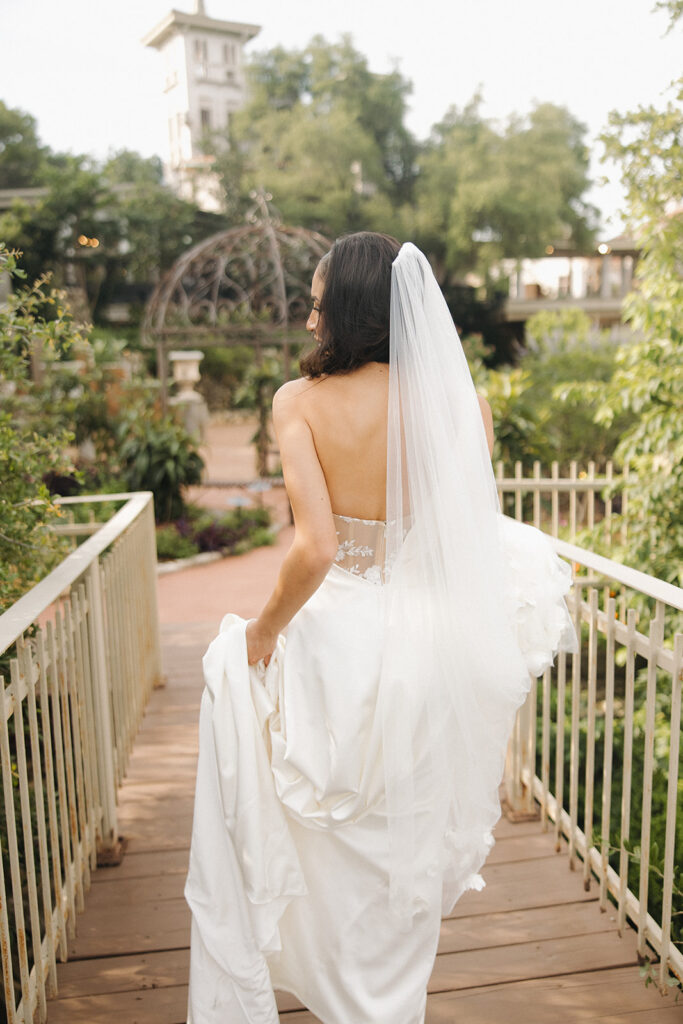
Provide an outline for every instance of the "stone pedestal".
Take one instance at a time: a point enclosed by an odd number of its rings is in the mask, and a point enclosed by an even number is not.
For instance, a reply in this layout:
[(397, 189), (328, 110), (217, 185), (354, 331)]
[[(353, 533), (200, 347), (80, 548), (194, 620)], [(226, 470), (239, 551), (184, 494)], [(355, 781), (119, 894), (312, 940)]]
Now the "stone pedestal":
[(188, 351), (171, 351), (169, 357), (173, 372), (173, 381), (178, 389), (176, 394), (169, 399), (169, 406), (178, 409), (184, 426), (188, 433), (201, 443), (205, 440), (206, 430), (209, 419), (208, 407), (203, 397), (194, 390), (194, 386), (200, 379), (199, 365), (204, 353), (196, 349)]

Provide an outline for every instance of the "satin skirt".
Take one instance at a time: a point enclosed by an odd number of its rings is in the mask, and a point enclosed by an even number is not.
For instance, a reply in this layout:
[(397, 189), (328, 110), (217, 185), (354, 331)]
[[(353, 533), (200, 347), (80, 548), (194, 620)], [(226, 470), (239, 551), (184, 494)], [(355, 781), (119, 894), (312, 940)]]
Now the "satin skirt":
[[(334, 566), (279, 639), (269, 666), (247, 666), (245, 620), (229, 613), (203, 659), (205, 686), (200, 710), (198, 767), (191, 851), (185, 895), (192, 912), (191, 961), (188, 1024), (277, 1024), (274, 987), (294, 994), (325, 1024), (420, 1024), (424, 1020), (427, 984), (436, 954), (441, 918), (444, 860), (432, 837), (433, 794), (415, 778), (415, 883), (420, 905), (409, 930), (397, 923), (389, 903), (389, 850), (376, 717), (385, 612), (385, 587)], [(570, 568), (556, 557), (539, 531), (513, 523), (503, 524), (512, 584), (507, 600), (529, 671), (542, 672), (560, 645), (569, 650), (575, 641), (563, 596), (571, 584)], [(423, 683), (418, 662), (409, 667), (417, 686)], [(484, 886), (479, 875), (459, 887)]]
[(423, 849), (418, 870), (424, 902), (409, 932), (400, 932), (389, 908), (387, 829), (372, 737), (383, 627), (383, 587), (333, 566), (321, 586), (290, 623), (268, 667), (247, 665), (244, 619), (227, 614), (203, 660), (205, 686), (200, 713), (200, 745), (190, 863), (185, 893), (193, 915), (188, 1023), (197, 1024), (274, 1024), (278, 1019), (272, 988), (291, 992), (325, 1024), (419, 1024), (424, 1019), (427, 985), (437, 948), (440, 926), (441, 888), (436, 851)]

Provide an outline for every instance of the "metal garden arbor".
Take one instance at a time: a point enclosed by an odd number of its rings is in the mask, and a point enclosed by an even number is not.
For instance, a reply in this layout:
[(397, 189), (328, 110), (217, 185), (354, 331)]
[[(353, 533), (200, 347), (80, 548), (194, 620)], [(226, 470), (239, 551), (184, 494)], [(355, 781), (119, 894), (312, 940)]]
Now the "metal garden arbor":
[(302, 328), (308, 315), (311, 279), (318, 261), (332, 243), (318, 232), (282, 225), (269, 204), (272, 196), (262, 190), (251, 194), (255, 204), (247, 214), (246, 223), (211, 236), (186, 251), (159, 282), (148, 302), (143, 323), (143, 342), (157, 347), (158, 367), (164, 405), (166, 401), (169, 348), (187, 348), (243, 344), (252, 345), (258, 354), (264, 346), (281, 346), (283, 350), (285, 379), (289, 379), (291, 332)]

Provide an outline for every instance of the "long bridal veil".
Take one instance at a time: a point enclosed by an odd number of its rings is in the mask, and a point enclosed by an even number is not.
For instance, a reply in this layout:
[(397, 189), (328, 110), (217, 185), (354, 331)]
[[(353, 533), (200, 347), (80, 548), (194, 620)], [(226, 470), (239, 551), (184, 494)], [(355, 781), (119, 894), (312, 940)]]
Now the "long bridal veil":
[[(456, 329), (427, 259), (412, 243), (403, 244), (392, 270), (387, 479), (387, 545), (386, 624), (376, 726), (381, 743), (390, 853), (390, 904), (405, 927), (423, 903), (416, 863), (417, 848), (434, 850), (432, 869), (444, 877), (443, 904), (447, 912), (465, 889), (484, 885), (478, 872), (493, 843), (491, 831), (500, 815), (498, 788), (502, 777), (506, 747), (516, 713), (531, 685), (529, 670), (510, 616), (508, 566), (496, 487), (476, 392)], [(567, 615), (552, 643), (570, 650), (575, 642)]]

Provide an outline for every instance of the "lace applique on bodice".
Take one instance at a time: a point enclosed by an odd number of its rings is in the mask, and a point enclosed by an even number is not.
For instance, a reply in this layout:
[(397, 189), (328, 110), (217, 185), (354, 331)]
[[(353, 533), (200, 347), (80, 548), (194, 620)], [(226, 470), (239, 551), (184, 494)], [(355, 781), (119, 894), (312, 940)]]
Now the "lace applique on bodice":
[(336, 564), (345, 571), (380, 585), (387, 580), (388, 574), (386, 563), (386, 523), (382, 521), (362, 519), (333, 514), (339, 542), (336, 557)]

